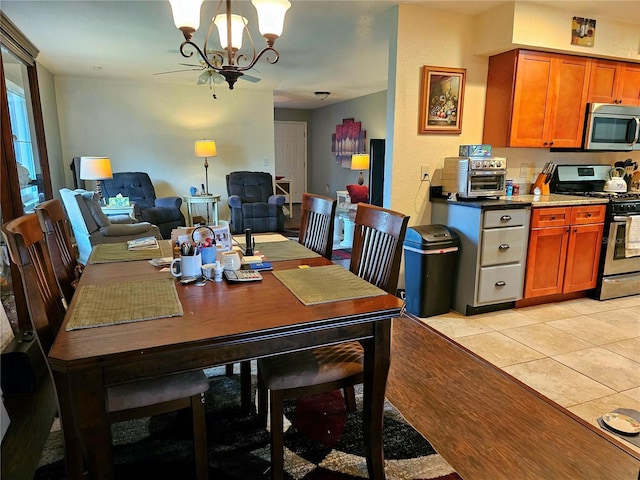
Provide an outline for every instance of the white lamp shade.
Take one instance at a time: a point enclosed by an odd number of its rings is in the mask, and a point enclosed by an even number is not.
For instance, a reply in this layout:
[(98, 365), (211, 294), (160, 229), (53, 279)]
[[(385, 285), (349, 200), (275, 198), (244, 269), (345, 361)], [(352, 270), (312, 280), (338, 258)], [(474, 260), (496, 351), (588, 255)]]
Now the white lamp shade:
[(80, 166), (80, 178), (84, 180), (99, 180), (113, 178), (112, 170), (110, 160), (108, 157), (81, 157)]
[[(240, 49), (242, 45), (242, 40), (244, 29), (247, 24), (247, 19), (239, 15), (233, 14), (231, 16), (231, 45), (233, 49)], [(214, 23), (218, 29), (220, 43), (223, 49), (227, 49), (227, 14), (218, 14), (214, 19)]]
[(200, 158), (205, 157), (213, 157), (217, 156), (217, 149), (215, 141), (211, 140), (199, 140), (195, 142), (195, 155)]
[(182, 27), (190, 27), (196, 30), (199, 28), (200, 22), (200, 13), (203, 0), (169, 0), (173, 15), (175, 26), (179, 29)]
[(288, 0), (252, 0), (252, 2), (257, 11), (258, 17), (259, 30), (263, 36), (272, 35), (278, 37), (282, 34), (284, 21), (287, 10), (292, 6)]
[(351, 161), (351, 170), (369, 170), (369, 154), (353, 154)]

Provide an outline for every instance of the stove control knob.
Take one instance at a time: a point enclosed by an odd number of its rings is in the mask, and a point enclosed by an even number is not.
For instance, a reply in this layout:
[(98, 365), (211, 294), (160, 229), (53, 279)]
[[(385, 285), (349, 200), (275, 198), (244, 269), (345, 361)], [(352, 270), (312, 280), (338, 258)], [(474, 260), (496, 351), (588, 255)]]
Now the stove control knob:
[(497, 168), (501, 168), (502, 166), (502, 162), (501, 160), (497, 160), (495, 163), (495, 167)]

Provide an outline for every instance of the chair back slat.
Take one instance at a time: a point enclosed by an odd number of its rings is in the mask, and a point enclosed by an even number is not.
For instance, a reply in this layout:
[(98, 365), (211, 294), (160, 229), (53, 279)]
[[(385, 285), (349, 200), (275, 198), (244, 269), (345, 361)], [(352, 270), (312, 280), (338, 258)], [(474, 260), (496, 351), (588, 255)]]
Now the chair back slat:
[(404, 239), (409, 218), (403, 214), (369, 204), (359, 203), (357, 207), (351, 260), (350, 271), (367, 281), (394, 295), (397, 286), (402, 254), (402, 243)]
[(48, 249), (39, 223), (36, 214), (29, 214), (17, 218), (3, 225), (2, 232), (9, 249), (11, 259), (17, 266), (21, 275), (31, 322), (45, 356), (47, 355), (60, 328), (64, 319), (65, 311), (61, 293), (57, 283)]
[(330, 260), (332, 255), (335, 211), (336, 210), (337, 200), (327, 197), (308, 193), (304, 193), (302, 198), (301, 207), (301, 214), (299, 236), (299, 242), (315, 252)]
[(70, 303), (74, 293), (77, 280), (78, 265), (74, 253), (63, 207), (61, 202), (56, 199), (43, 202), (34, 208), (42, 231), (51, 256), (55, 274), (67, 304)]

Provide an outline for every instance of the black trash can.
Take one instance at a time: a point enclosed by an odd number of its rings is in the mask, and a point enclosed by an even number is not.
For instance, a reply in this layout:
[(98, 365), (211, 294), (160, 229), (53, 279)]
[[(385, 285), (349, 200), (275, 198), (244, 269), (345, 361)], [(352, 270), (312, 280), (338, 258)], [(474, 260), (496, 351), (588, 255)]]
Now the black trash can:
[(408, 312), (420, 317), (427, 317), (449, 312), (458, 257), (460, 242), (455, 231), (443, 225), (434, 224), (411, 227), (407, 229), (403, 245), (405, 260), (405, 296), (406, 308)]

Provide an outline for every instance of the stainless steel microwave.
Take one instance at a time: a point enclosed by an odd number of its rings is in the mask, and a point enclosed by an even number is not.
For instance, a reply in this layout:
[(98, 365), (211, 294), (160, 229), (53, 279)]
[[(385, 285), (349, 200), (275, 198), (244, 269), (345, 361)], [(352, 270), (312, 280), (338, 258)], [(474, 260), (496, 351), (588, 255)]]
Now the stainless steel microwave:
[(505, 195), (506, 177), (507, 171), (506, 158), (502, 157), (447, 157), (444, 161), (442, 176), (443, 193), (448, 195), (455, 194), (459, 197), (469, 198), (499, 197)]
[(592, 103), (587, 105), (587, 110), (582, 150), (591, 151), (631, 151), (640, 150), (640, 107), (634, 106), (615, 104)]

